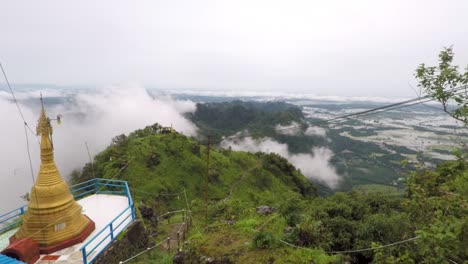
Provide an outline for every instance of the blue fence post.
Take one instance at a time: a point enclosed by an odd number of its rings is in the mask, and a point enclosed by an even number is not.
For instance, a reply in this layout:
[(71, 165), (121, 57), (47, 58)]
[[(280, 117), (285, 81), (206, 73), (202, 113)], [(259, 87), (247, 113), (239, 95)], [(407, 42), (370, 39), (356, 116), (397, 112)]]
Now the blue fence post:
[(83, 264), (87, 264), (87, 261), (86, 250), (83, 246), (82, 250), (83, 262)]
[(128, 182), (125, 182), (126, 192), (126, 193), (128, 200), (129, 205), (131, 208), (130, 207), (132, 217), (132, 221), (136, 219), (136, 215), (135, 213), (133, 201), (131, 196), (130, 189), (128, 185)]
[(20, 209), (20, 213), (21, 215), (24, 214), (24, 207), (21, 207)]
[(109, 226), (110, 226), (110, 231), (111, 241), (115, 240), (114, 239), (113, 228), (113, 222), (111, 222)]
[(127, 197), (129, 205), (131, 205), (132, 201), (131, 200), (131, 196), (129, 191), (129, 187), (127, 182), (125, 182), (125, 193)]
[(94, 187), (94, 191), (96, 195), (98, 191), (98, 181), (95, 177), (94, 182), (95, 182)]

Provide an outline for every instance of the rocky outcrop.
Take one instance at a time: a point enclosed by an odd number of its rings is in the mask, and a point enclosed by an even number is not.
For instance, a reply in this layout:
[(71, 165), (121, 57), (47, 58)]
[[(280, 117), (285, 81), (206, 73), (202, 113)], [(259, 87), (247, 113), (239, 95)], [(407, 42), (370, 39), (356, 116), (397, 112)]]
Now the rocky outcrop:
[(274, 213), (276, 210), (275, 208), (264, 205), (257, 207), (256, 210), (257, 213), (262, 215), (266, 215)]
[(158, 223), (158, 222), (155, 211), (154, 206), (148, 206), (146, 205), (142, 202), (138, 209), (139, 209), (142, 219), (146, 221), (145, 223), (147, 224), (149, 223), (152, 227), (156, 228)]

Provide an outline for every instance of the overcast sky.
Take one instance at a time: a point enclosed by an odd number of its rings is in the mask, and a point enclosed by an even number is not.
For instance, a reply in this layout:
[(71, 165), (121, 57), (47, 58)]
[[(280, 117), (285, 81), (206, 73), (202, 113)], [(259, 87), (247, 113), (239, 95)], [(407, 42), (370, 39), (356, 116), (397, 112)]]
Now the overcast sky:
[(12, 83), (31, 83), (98, 86), (111, 84), (132, 83), (163, 89), (213, 90), (304, 92), (322, 95), (371, 96), (415, 96), (409, 84), (414, 84), (413, 72), (420, 62), (435, 63), (439, 51), (445, 46), (454, 45), (457, 64), (468, 65), (468, 0), (431, 1), (425, 0), (357, 1), (236, 0), (230, 1), (213, 0), (167, 1), (118, 1), (114, 0), (46, 1), (0, 0), (0, 60), (6, 69)]

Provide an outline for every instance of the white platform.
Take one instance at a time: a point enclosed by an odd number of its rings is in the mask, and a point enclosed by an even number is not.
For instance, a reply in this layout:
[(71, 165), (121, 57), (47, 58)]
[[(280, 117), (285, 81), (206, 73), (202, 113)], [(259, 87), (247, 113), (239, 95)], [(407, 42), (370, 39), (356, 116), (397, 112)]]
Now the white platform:
[(18, 229), (17, 227), (16, 229), (10, 230), (0, 235), (0, 251), (6, 248), (9, 244), (9, 239), (11, 236), (15, 234)]
[[(48, 255), (61, 256), (56, 260), (41, 260), (45, 255), (41, 255), (40, 261), (35, 262), (39, 264), (47, 263), (68, 263), (72, 264), (77, 263), (83, 263), (82, 256), (81, 247), (97, 234), (129, 206), (127, 196), (113, 195), (95, 194), (76, 201), (83, 207), (83, 213), (95, 222), (96, 228), (84, 242), (62, 250), (53, 253)], [(90, 244), (89, 249), (93, 248), (96, 245), (106, 236), (111, 232), (109, 228), (102, 233)], [(96, 248), (95, 252), (98, 252), (105, 247), (111, 242), (111, 238), (109, 237)], [(119, 228), (114, 231), (117, 233), (127, 226), (132, 220), (130, 216)], [(7, 234), (3, 234), (0, 238), (0, 242), (7, 238), (16, 232), (16, 230), (10, 230)], [(121, 223), (128, 213), (124, 213), (115, 223)]]

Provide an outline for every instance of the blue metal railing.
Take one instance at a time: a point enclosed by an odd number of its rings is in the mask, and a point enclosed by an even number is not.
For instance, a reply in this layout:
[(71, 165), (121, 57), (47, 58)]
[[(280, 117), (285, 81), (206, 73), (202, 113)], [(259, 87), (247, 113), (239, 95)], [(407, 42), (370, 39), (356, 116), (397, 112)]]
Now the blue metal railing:
[(99, 254), (106, 249), (106, 248), (121, 232), (125, 230), (127, 226), (131, 224), (134, 220), (135, 214), (133, 206), (129, 206), (124, 210), (108, 224), (95, 235), (85, 244), (80, 249), (82, 253), (83, 259), (84, 264), (92, 263)]
[(27, 205), (18, 208), (4, 214), (0, 215), (0, 234), (11, 229), (15, 227), (21, 223), (21, 221), (20, 216), (24, 214), (27, 209)]
[[(131, 224), (135, 218), (135, 212), (133, 202), (128, 184), (126, 181), (101, 179), (95, 179), (99, 181), (94, 185), (102, 187), (95, 187), (95, 194), (110, 194), (125, 195), (128, 199), (128, 206), (117, 216), (113, 220), (97, 233), (82, 246), (81, 249), (84, 264), (92, 263), (98, 255), (104, 251), (109, 244), (123, 231), (125, 230), (127, 226)], [(80, 186), (77, 186), (76, 192), (80, 192), (84, 195), (90, 191), (85, 186), (89, 186), (84, 183)], [(105, 191), (103, 187), (107, 187)], [(78, 197), (81, 194), (77, 194)]]
[[(109, 244), (123, 231), (125, 230), (128, 225), (132, 223), (135, 218), (135, 213), (133, 201), (127, 181), (98, 178), (96, 178), (71, 186), (70, 191), (76, 200), (83, 198), (86, 196), (96, 194), (103, 194), (122, 195), (127, 197), (128, 201), (128, 206), (115, 218), (82, 246), (81, 249), (84, 264), (92, 263), (97, 256), (104, 251)], [(6, 213), (0, 216), (0, 234), (19, 225), (21, 222), (21, 215), (23, 215), (27, 209), (26, 205)]]

